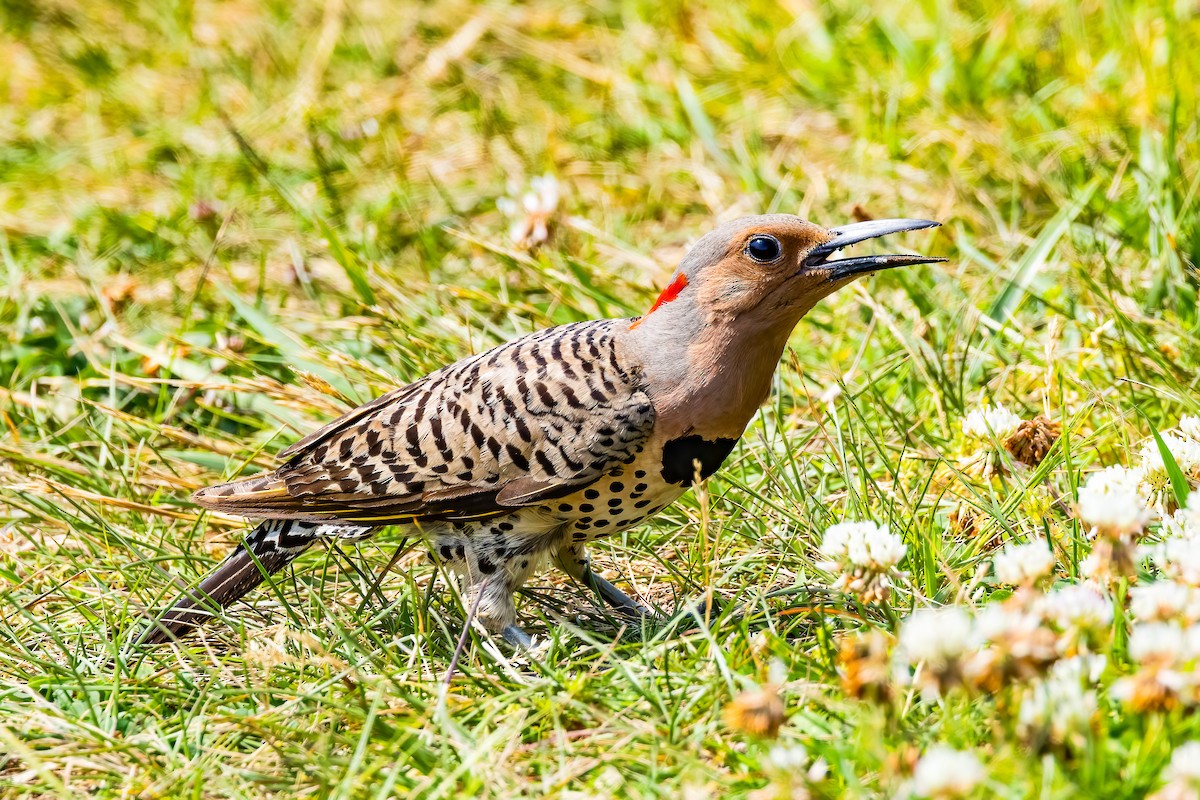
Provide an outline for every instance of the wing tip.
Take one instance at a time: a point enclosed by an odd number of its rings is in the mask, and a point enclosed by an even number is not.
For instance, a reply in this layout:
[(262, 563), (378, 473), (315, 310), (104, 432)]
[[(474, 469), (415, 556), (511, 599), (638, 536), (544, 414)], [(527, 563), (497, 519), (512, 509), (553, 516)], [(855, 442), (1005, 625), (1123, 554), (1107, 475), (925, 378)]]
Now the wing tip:
[(217, 484), (203, 488), (193, 493), (192, 499), (196, 504), (211, 509), (219, 509), (246, 502), (258, 502), (288, 495), (286, 484), (282, 481), (276, 480), (273, 475), (268, 475)]

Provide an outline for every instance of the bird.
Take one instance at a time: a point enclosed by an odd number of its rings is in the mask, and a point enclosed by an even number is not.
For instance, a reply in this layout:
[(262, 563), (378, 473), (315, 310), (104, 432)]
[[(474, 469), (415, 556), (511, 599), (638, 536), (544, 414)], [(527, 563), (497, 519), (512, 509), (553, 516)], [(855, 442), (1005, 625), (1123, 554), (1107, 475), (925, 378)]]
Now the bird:
[(225, 559), (148, 626), (137, 641), (144, 646), (174, 641), (215, 617), (319, 541), (358, 541), (386, 526), (403, 526), (426, 540), (431, 558), (465, 583), (473, 620), (519, 649), (531, 647), (532, 639), (519, 625), (514, 593), (549, 561), (621, 614), (643, 616), (651, 612), (593, 570), (587, 548), (592, 542), (634, 527), (662, 511), (721, 466), (770, 392), (774, 373), (795, 326), (819, 301), (856, 279), (882, 270), (947, 260), (913, 253), (833, 257), (843, 248), (886, 235), (935, 227), (941, 223), (920, 219), (878, 219), (827, 228), (784, 213), (739, 218), (714, 227), (689, 250), (647, 312), (639, 317), (575, 322), (530, 333), (442, 368), (350, 411), (282, 451), (277, 469), (201, 489), (192, 496), (200, 507), (257, 520), (257, 525)]

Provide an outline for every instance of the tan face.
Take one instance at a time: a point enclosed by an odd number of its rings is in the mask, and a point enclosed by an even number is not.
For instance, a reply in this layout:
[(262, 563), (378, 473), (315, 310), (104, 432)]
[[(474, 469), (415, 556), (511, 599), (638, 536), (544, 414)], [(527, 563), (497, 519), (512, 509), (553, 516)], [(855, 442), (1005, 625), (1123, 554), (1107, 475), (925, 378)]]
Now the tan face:
[(710, 321), (733, 317), (744, 325), (793, 323), (821, 299), (861, 275), (892, 267), (942, 260), (914, 255), (880, 255), (833, 259), (840, 248), (891, 233), (935, 226), (926, 220), (891, 220), (871, 221), (829, 230), (790, 215), (771, 215), (738, 221), (721, 227), (701, 241), (704, 247), (696, 259), (689, 258), (682, 269), (698, 307), (707, 311)]
[(797, 220), (748, 226), (731, 235), (724, 256), (700, 270), (694, 285), (699, 305), (717, 315), (743, 315), (755, 309), (766, 316), (773, 316), (770, 311), (798, 305), (808, 307), (841, 285), (832, 281), (829, 269), (819, 266), (811, 267), (806, 264), (807, 256), (814, 248), (831, 240), (834, 236), (824, 228)]

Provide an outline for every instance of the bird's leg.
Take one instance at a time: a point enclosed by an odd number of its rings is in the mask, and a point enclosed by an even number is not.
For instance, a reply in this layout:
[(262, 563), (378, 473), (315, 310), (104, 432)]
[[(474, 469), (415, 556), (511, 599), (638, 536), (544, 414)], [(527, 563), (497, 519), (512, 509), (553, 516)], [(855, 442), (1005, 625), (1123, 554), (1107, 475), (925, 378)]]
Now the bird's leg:
[[(523, 650), (532, 649), (533, 638), (516, 624), (517, 617), (514, 596), (515, 592), (525, 580), (526, 571), (512, 572), (502, 563), (493, 573), (481, 575), (478, 570), (472, 571), (471, 579), (472, 605), (475, 610), (474, 616), (490, 633), (497, 634), (516, 648)], [(485, 557), (478, 563), (490, 564)]]
[(527, 651), (533, 649), (533, 640), (531, 636), (518, 626), (514, 624), (508, 626), (501, 631), (502, 638), (518, 650)]
[[(451, 683), (467, 641), (472, 623), (478, 619), (490, 633), (497, 633), (516, 649), (526, 651), (533, 649), (533, 639), (513, 622), (502, 626), (503, 620), (507, 618), (515, 619), (515, 607), (510, 589), (505, 594), (494, 587), (507, 585), (502, 573), (470, 584), (471, 601), (464, 624), (443, 681), (447, 686)], [(503, 607), (505, 603), (496, 604), (503, 598), (507, 598), (507, 612)], [(501, 616), (496, 616), (498, 609)]]
[(555, 565), (568, 575), (586, 587), (591, 589), (607, 604), (616, 611), (633, 616), (644, 617), (652, 616), (652, 612), (642, 604), (631, 598), (614, 585), (595, 573), (591, 568), (585, 545), (581, 543), (571, 543), (558, 548), (554, 553), (553, 558)]

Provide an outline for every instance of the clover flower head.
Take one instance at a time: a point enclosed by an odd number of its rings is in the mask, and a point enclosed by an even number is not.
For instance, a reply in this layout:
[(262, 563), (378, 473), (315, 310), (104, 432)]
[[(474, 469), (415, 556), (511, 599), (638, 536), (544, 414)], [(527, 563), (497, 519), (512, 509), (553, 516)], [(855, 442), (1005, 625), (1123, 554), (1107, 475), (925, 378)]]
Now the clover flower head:
[[(1165, 457), (1157, 441), (1152, 439), (1142, 446), (1140, 453), (1140, 465), (1142, 477), (1139, 489), (1148, 504), (1157, 510), (1165, 517), (1175, 510), (1177, 503), (1173, 486), (1167, 469)], [(1173, 432), (1166, 432), (1161, 435), (1162, 442), (1176, 464), (1189, 480), (1193, 482), (1200, 480), (1200, 442)]]
[(1200, 588), (1200, 539), (1180, 538), (1170, 538), (1146, 548), (1149, 558), (1164, 575), (1189, 586)]
[(970, 752), (956, 750), (948, 746), (938, 744), (928, 749), (916, 764), (911, 785), (913, 793), (920, 797), (938, 800), (964, 797), (986, 778), (986, 771), (976, 756)]
[(1041, 598), (1039, 604), (1039, 610), (1042, 616), (1061, 630), (1068, 631), (1099, 632), (1105, 630), (1111, 625), (1113, 617), (1112, 603), (1106, 596), (1090, 586), (1078, 584), (1074, 584), (1055, 589)]
[(840, 638), (836, 658), (837, 670), (843, 690), (849, 697), (885, 702), (892, 696), (891, 674), (889, 668), (889, 653), (894, 639), (888, 634), (876, 629), (845, 635)]
[(1004, 442), (1005, 447), (1015, 460), (1030, 466), (1041, 465), (1061, 435), (1060, 425), (1044, 415), (1038, 415), (1032, 419), (1021, 422), (1016, 429)]
[(888, 570), (898, 565), (905, 555), (907, 548), (900, 536), (890, 532), (887, 526), (880, 526), (870, 522), (843, 522), (827, 528), (820, 552), (831, 560), (851, 566), (880, 571)]
[(1170, 580), (1161, 580), (1130, 588), (1130, 610), (1133, 617), (1140, 622), (1169, 622), (1181, 620), (1194, 621), (1200, 610), (1200, 593), (1195, 588), (1182, 583)]
[(1141, 533), (1153, 517), (1139, 489), (1142, 476), (1141, 471), (1114, 466), (1093, 474), (1079, 490), (1077, 509), (1080, 517), (1092, 530), (1092, 535), (1102, 535), (1117, 539), (1124, 539)]
[(1163, 777), (1170, 781), (1182, 780), (1187, 782), (1195, 788), (1200, 788), (1200, 741), (1190, 741), (1176, 748), (1173, 752), (1168, 766), (1164, 771)]
[(1079, 746), (1084, 742), (1098, 708), (1096, 691), (1085, 684), (1089, 683), (1090, 659), (1077, 657), (1057, 662), (1046, 677), (1029, 688), (1022, 701), (1018, 713), (1018, 726), (1025, 738), (1047, 740), (1055, 745)]
[(1194, 626), (1186, 629), (1177, 624), (1161, 622), (1138, 622), (1131, 627), (1127, 648), (1129, 657), (1138, 667), (1134, 673), (1115, 682), (1110, 691), (1111, 696), (1121, 701), (1137, 712), (1161, 712), (1196, 703), (1196, 673), (1194, 661), (1200, 653), (1200, 628)]
[(1001, 553), (995, 556), (993, 564), (997, 579), (1000, 583), (1021, 586), (1030, 586), (1051, 574), (1054, 569), (1056, 562), (1054, 555), (1045, 539), (1038, 538), (1027, 543), (1007, 545)]
[[(1184, 473), (1191, 473), (1200, 467), (1200, 442), (1192, 437), (1169, 431), (1160, 435), (1163, 443), (1175, 462)], [(1144, 443), (1140, 451), (1140, 465), (1145, 472), (1159, 473), (1165, 476), (1166, 468), (1165, 459), (1159, 444), (1154, 438)]]
[(1177, 624), (1158, 622), (1143, 622), (1132, 625), (1128, 642), (1128, 653), (1131, 660), (1140, 664), (1163, 664), (1172, 663), (1180, 659), (1185, 652), (1186, 639), (1182, 628)]
[(561, 188), (557, 179), (549, 174), (531, 179), (528, 190), (518, 198), (510, 197), (503, 197), (497, 200), (497, 208), (512, 221), (509, 234), (514, 244), (524, 247), (533, 247), (546, 241), (549, 237), (549, 222), (556, 212), (561, 196)]
[(986, 404), (969, 412), (962, 422), (962, 432), (966, 437), (982, 441), (990, 441), (994, 438), (1003, 441), (1013, 435), (1022, 421), (1021, 418), (1002, 405), (993, 406)]
[(833, 588), (854, 592), (866, 602), (885, 601), (890, 596), (891, 577), (899, 574), (896, 568), (908, 550), (900, 536), (890, 532), (887, 526), (879, 526), (872, 522), (844, 522), (831, 526), (826, 532), (819, 552), (827, 559), (817, 566), (840, 574)]
[(899, 636), (899, 653), (910, 663), (924, 662), (933, 669), (943, 668), (963, 655), (972, 633), (972, 619), (965, 610), (957, 606), (946, 606), (939, 608), (925, 608), (916, 610), (903, 621)]
[(1163, 517), (1161, 532), (1164, 538), (1200, 539), (1200, 491), (1195, 491), (1190, 494), (1187, 504), (1182, 508), (1176, 509), (1171, 515)]
[(990, 692), (998, 691), (1013, 680), (1025, 680), (1041, 674), (1059, 658), (1058, 635), (1035, 610), (1004, 603), (993, 603), (986, 606), (977, 614), (969, 645), (970, 655), (965, 659), (964, 676), (971, 686)]

